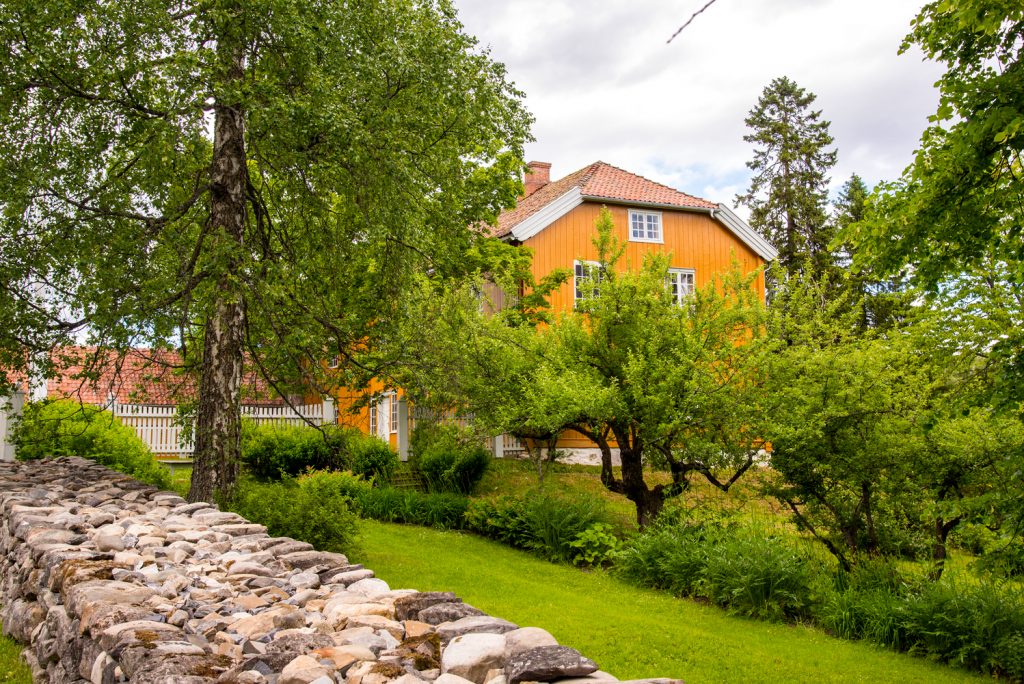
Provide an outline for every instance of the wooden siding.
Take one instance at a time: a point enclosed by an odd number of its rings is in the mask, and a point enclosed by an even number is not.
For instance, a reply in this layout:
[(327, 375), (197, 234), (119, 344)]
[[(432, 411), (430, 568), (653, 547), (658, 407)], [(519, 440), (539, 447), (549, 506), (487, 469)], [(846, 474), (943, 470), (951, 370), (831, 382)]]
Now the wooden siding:
[[(628, 232), (628, 206), (609, 205), (619, 239), (627, 243), (623, 270), (638, 270), (645, 254), (651, 252), (671, 252), (671, 268), (694, 269), (696, 276), (696, 287), (707, 285), (714, 274), (729, 271), (735, 258), (746, 273), (764, 264), (764, 260), (725, 227), (705, 213), (655, 209), (661, 213), (663, 243), (630, 242)], [(534, 251), (533, 272), (537, 280), (558, 267), (572, 271), (574, 260), (596, 260), (597, 254), (592, 241), (596, 234), (595, 226), (602, 204), (586, 202), (523, 243)], [(554, 311), (564, 311), (572, 308), (575, 299), (572, 278), (550, 298)], [(756, 285), (760, 296), (764, 297), (764, 282), (761, 274)]]

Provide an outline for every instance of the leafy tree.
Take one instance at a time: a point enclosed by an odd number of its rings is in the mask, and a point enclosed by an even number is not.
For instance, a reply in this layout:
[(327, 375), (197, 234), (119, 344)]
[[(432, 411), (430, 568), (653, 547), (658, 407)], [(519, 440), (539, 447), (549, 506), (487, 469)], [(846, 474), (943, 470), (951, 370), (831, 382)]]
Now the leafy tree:
[[(1024, 281), (1024, 194), (1021, 154), (1024, 147), (1024, 7), (1013, 1), (945, 0), (924, 5), (902, 47), (903, 52), (918, 45), (928, 57), (942, 62), (947, 69), (939, 82), (940, 102), (911, 165), (898, 180), (879, 187), (871, 197), (865, 219), (847, 227), (841, 237), (857, 247), (853, 267), (891, 275), (907, 267), (914, 280), (936, 295), (936, 302), (960, 317), (951, 338), (970, 338), (995, 381), (976, 400), (1024, 420), (1024, 335), (1019, 322), (1024, 309), (1019, 292)], [(1024, 497), (1019, 495), (1024, 451), (1015, 451), (1017, 496), (1001, 504), (1005, 509), (1016, 509), (1018, 520), (1024, 520)]]
[(949, 327), (957, 325), (957, 318), (942, 310), (921, 308), (912, 322), (886, 331), (860, 330), (850, 322), (859, 315), (859, 307), (822, 296), (829, 284), (793, 276), (779, 293), (786, 306), (774, 307), (770, 330), (792, 343), (782, 347), (769, 361), (770, 395), (774, 403), (763, 435), (772, 442), (772, 466), (781, 479), (768, 489), (791, 510), (798, 525), (821, 540), (847, 570), (861, 554), (932, 554), (935, 578), (941, 576), (949, 533), (965, 520), (984, 520), (995, 499), (1004, 494), (1013, 464), (1001, 456), (1024, 443), (1024, 432), (1019, 423), (971, 403), (985, 372), (969, 345), (950, 344)]
[[(614, 236), (611, 214), (605, 210), (597, 222), (599, 265), (583, 288), (593, 293), (571, 311), (543, 326), (517, 325), (502, 315), (486, 317), (474, 306), (441, 306), (414, 320), (435, 321), (446, 316), (450, 323), (419, 332), (431, 351), (416, 355), (426, 363), (443, 364), (402, 382), (404, 387), (418, 386), (423, 397), (441, 397), (468, 411), (492, 433), (505, 432), (540, 440), (572, 428), (597, 443), (602, 453), (602, 481), (609, 490), (624, 495), (635, 503), (639, 525), (644, 525), (660, 512), (665, 498), (683, 493), (695, 474), (726, 491), (754, 462), (759, 443), (752, 431), (760, 373), (761, 306), (750, 276), (735, 273), (702, 289), (679, 306), (667, 290), (668, 257), (651, 254), (637, 272), (621, 271), (623, 247)], [(670, 471), (671, 483), (651, 486), (645, 481), (645, 464)], [(618, 447), (621, 460), (621, 479), (612, 470), (612, 449)], [(415, 345), (411, 335), (404, 343)]]
[[(382, 357), (398, 360), (389, 371), (393, 385), (402, 387), (414, 403), (439, 415), (469, 414), (480, 433), (506, 433), (522, 439), (543, 480), (546, 462), (543, 446), (553, 444), (579, 410), (573, 404), (579, 400), (572, 376), (550, 376), (550, 368), (538, 361), (546, 358), (546, 326), (552, 322), (547, 300), (552, 290), (566, 282), (568, 271), (555, 271), (536, 284), (532, 279), (529, 251), (525, 248), (512, 248), (508, 259), (486, 259), (501, 266), (486, 273), (479, 269), (474, 280), (454, 281), (424, 277), (407, 300), (403, 319), (407, 324), (380, 349)], [(493, 312), (494, 302), (484, 294), (498, 288), (508, 292), (523, 291), (510, 305)], [(503, 245), (480, 246), (485, 249), (500, 249)], [(585, 398), (599, 403), (597, 396)]]
[(992, 257), (1013, 265), (1011, 276), (1017, 283), (1024, 282), (1024, 178), (1021, 167), (1021, 153), (1024, 148), (1024, 44), (1024, 8), (1014, 1), (944, 0), (927, 4), (917, 17), (901, 51), (918, 45), (928, 57), (945, 63), (947, 70), (939, 82), (940, 104), (923, 136), (914, 160), (898, 181), (881, 186), (872, 201), (868, 219), (850, 226), (844, 233), (858, 248), (858, 261), (892, 273), (911, 263), (916, 280), (934, 289), (947, 278), (969, 270)]
[(475, 238), (472, 227), (515, 201), (529, 119), (502, 69), (465, 34), (449, 1), (389, 0), (377, 3), (209, 0), (131, 4), (8, 0), (0, 4), (0, 38), (5, 54), (0, 78), (0, 369), (23, 369), (34, 356), (84, 336), (98, 346), (122, 350), (132, 345), (177, 346), (200, 366), (192, 500), (230, 493), (238, 471), (239, 391), (244, 353), (271, 384), (286, 391), (285, 380), (316, 381), (322, 358), (339, 354), (357, 370), (339, 379), (354, 382), (377, 370), (360, 366), (356, 356), (385, 333), (415, 272), (456, 273)]
[(747, 194), (737, 196), (737, 201), (751, 208), (751, 226), (780, 250), (778, 260), (785, 270), (795, 272), (806, 267), (819, 274), (832, 266), (834, 259), (829, 247), (833, 234), (827, 213), (827, 189), (829, 172), (836, 162), (837, 152), (829, 149), (833, 142), (828, 121), (821, 120), (821, 112), (810, 109), (816, 97), (785, 76), (775, 79), (766, 87), (745, 121), (750, 131), (743, 139), (755, 145), (754, 158), (746, 164), (754, 173)]

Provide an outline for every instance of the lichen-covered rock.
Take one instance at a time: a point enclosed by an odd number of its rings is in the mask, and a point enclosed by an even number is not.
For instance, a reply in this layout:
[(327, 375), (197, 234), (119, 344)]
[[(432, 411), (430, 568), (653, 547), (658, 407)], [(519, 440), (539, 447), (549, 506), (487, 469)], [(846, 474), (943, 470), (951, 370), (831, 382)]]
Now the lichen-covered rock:
[(504, 634), (518, 629), (518, 625), (502, 619), (484, 615), (479, 615), (462, 618), (453, 622), (448, 622), (437, 625), (436, 632), (444, 643), (456, 637), (473, 633), (487, 633)]
[(523, 681), (552, 681), (564, 678), (585, 676), (598, 670), (597, 663), (583, 656), (577, 651), (565, 646), (539, 646), (518, 653), (510, 658), (505, 668), (505, 674), (508, 684), (516, 684)]
[(526, 627), (506, 632), (506, 655), (510, 658), (524, 651), (541, 646), (551, 646), (558, 645), (557, 640), (546, 630), (536, 627)]
[(395, 612), (397, 620), (407, 620), (414, 619), (419, 620), (418, 616), (420, 611), (435, 605), (443, 603), (462, 603), (461, 599), (451, 592), (417, 592), (412, 594), (398, 598), (395, 602)]
[(446, 622), (453, 622), (466, 617), (479, 616), (484, 615), (483, 611), (464, 603), (439, 603), (419, 611), (417, 619), (423, 622), (433, 625), (439, 625)]

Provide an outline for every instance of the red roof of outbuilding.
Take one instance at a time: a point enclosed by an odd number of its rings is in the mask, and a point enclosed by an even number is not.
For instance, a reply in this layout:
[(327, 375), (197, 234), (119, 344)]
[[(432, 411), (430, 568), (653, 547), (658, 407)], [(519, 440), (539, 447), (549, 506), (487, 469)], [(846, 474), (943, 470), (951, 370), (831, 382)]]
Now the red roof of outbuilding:
[(605, 199), (616, 202), (629, 202), (677, 207), (684, 209), (715, 209), (718, 204), (682, 192), (603, 162), (599, 161), (560, 179), (547, 184), (519, 201), (515, 208), (505, 211), (498, 217), (497, 224), (492, 230), (492, 236), (501, 237), (509, 234), (514, 227), (569, 191), (576, 187), (585, 198)]
[[(63, 347), (52, 353), (53, 360), (60, 370), (59, 377), (47, 379), (47, 396), (51, 398), (64, 397), (73, 398), (86, 404), (105, 406), (113, 396), (120, 404), (174, 405), (195, 398), (197, 389), (192, 375), (182, 372), (184, 365), (181, 355), (176, 350), (133, 348), (122, 354), (113, 350), (105, 350), (98, 353), (96, 347)], [(243, 371), (242, 385), (243, 403), (247, 405), (281, 405), (284, 401), (272, 392), (263, 378), (247, 362)]]

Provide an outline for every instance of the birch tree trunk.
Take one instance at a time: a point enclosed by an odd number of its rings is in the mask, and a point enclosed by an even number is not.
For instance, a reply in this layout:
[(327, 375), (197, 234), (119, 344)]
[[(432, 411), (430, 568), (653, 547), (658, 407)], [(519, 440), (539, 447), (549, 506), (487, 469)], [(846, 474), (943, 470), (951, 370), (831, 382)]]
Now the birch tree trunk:
[[(205, 324), (202, 368), (195, 427), (196, 438), (192, 479), (188, 499), (192, 501), (214, 501), (230, 497), (239, 473), (240, 455), (240, 390), (243, 366), (243, 346), (245, 323), (244, 301), (236, 277), (239, 273), (246, 221), (247, 172), (244, 133), (244, 113), (240, 105), (218, 102), (215, 106), (213, 157), (211, 168), (210, 217), (212, 238), (224, 255), (223, 271), (218, 281), (218, 292)], [(229, 85), (239, 83), (244, 75), (244, 52), (232, 46), (229, 40), (222, 40), (218, 49), (228, 59), (227, 80)]]

